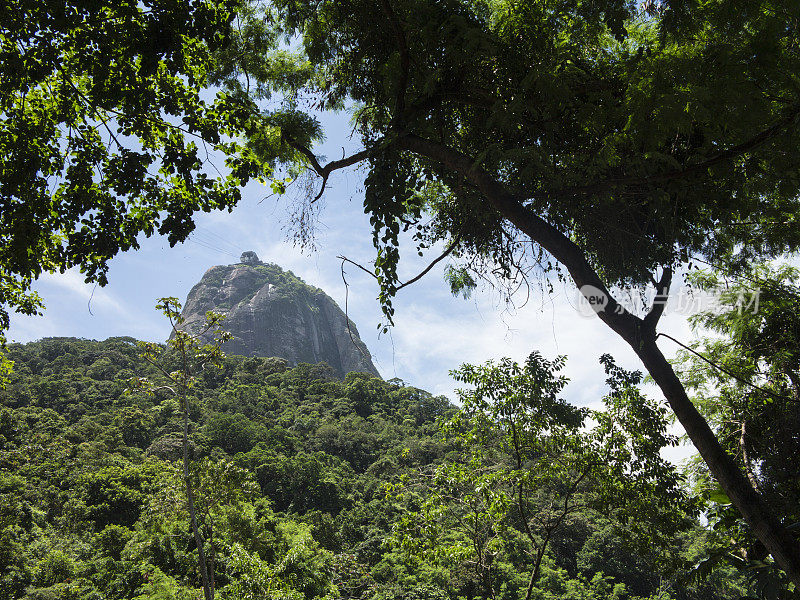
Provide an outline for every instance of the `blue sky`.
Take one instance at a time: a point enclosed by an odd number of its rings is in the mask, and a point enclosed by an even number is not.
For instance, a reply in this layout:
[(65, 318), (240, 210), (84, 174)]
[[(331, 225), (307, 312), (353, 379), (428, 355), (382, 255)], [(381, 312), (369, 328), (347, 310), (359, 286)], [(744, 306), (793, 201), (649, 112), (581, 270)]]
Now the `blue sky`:
[[(330, 294), (344, 309), (346, 289), (341, 276), (340, 254), (366, 265), (374, 256), (369, 223), (362, 210), (363, 173), (356, 169), (334, 175), (321, 202), (314, 252), (303, 252), (287, 240), (291, 223), (292, 191), (284, 198), (269, 197), (270, 189), (254, 182), (244, 190), (242, 203), (231, 213), (200, 214), (195, 240), (170, 248), (165, 238), (143, 239), (141, 250), (122, 254), (112, 260), (106, 288), (85, 285), (79, 272), (43, 276), (35, 286), (47, 305), (43, 317), (12, 316), (9, 340), (25, 342), (48, 336), (73, 336), (95, 339), (124, 335), (161, 342), (168, 336), (168, 325), (153, 308), (158, 297), (175, 295), (182, 300), (210, 266), (237, 262), (243, 250), (254, 250), (263, 261), (276, 263)], [(533, 289), (526, 306), (515, 308), (506, 305), (492, 289), (480, 289), (468, 300), (452, 297), (442, 276), (444, 263), (420, 281), (401, 291), (395, 302), (395, 326), (389, 335), (377, 333), (381, 317), (374, 280), (354, 267), (345, 266), (349, 288), (348, 310), (384, 379), (398, 377), (412, 385), (454, 398), (455, 383), (447, 373), (465, 362), (478, 363), (507, 356), (520, 362), (534, 349), (551, 358), (560, 353), (568, 356), (566, 372), (571, 381), (564, 395), (576, 405), (597, 405), (605, 390), (604, 374), (597, 358), (608, 351), (626, 368), (641, 368), (633, 352), (598, 319), (576, 310), (577, 292), (569, 285), (557, 283), (552, 295)], [(329, 140), (317, 151), (338, 158), (356, 147), (349, 137), (346, 116), (336, 115), (324, 118)], [(685, 342), (692, 338), (684, 317), (674, 314), (665, 316), (660, 329)], [(418, 273), (436, 253), (418, 259), (412, 249), (404, 256), (400, 271), (402, 281)], [(669, 356), (675, 348), (663, 347)]]

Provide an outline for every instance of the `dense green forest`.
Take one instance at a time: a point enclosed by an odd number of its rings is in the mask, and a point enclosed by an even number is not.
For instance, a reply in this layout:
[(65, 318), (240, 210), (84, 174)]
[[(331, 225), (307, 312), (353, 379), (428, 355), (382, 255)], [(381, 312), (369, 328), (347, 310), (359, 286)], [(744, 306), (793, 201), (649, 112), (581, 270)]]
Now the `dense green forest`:
[[(32, 285), (43, 274), (78, 269), (88, 283), (107, 284), (110, 259), (159, 233), (173, 246), (193, 233), (197, 213), (235, 208), (248, 181), (265, 182), (276, 195), (295, 191), (290, 217), (295, 242), (313, 247), (313, 222), (332, 175), (352, 168), (363, 173), (363, 209), (372, 229), (373, 258), (353, 257), (375, 279), (385, 332), (394, 319), (393, 297), (443, 260), (452, 292), (467, 294), (486, 279), (510, 295), (536, 277), (551, 290), (554, 280), (570, 282), (587, 297), (604, 300), (597, 318), (635, 353), (702, 458), (695, 474), (712, 522), (728, 532), (743, 564), (783, 571), (783, 587), (800, 591), (796, 461), (797, 344), (796, 297), (779, 288), (773, 299), (789, 308), (751, 319), (706, 322), (713, 330), (736, 334), (727, 344), (705, 343), (714, 373), (674, 369), (661, 319), (676, 276), (700, 263), (734, 280), (758, 264), (796, 256), (800, 248), (800, 104), (798, 94), (800, 12), (796, 0), (253, 0), (4, 0), (0, 8), (0, 346), (14, 312), (35, 315), (43, 306)], [(662, 481), (671, 493), (663, 497), (691, 516), (671, 476), (653, 453), (665, 439), (656, 425), (639, 437), (627, 418), (655, 410), (637, 402), (632, 374), (617, 373), (609, 362), (611, 406), (628, 442), (648, 451), (649, 460), (639, 464), (614, 443), (613, 424), (600, 422), (601, 439), (586, 438), (579, 424), (590, 417), (552, 404), (545, 414), (514, 413), (535, 431), (563, 430), (573, 446), (540, 448), (537, 435), (521, 440), (465, 422), (442, 431), (481, 443), (456, 457), (480, 466), (490, 537), (503, 543), (476, 550), (481, 595), (516, 587), (501, 564), (531, 573), (524, 595), (530, 598), (544, 584), (557, 530), (530, 528), (535, 500), (528, 477), (542, 477), (560, 499), (557, 473), (519, 468), (529, 453), (563, 451), (562, 476), (606, 492), (587, 497), (587, 510), (604, 510), (624, 523), (627, 499), (648, 497), (647, 481)], [(257, 552), (223, 548), (225, 527), (211, 529), (230, 502), (252, 502), (249, 498), (225, 495), (222, 488), (198, 495), (210, 503), (204, 525), (221, 594), (250, 594), (226, 583), (237, 570), (268, 572), (272, 563)], [(247, 426), (241, 417), (204, 405), (192, 414), (197, 489), (226, 479), (212, 474), (222, 449), (269, 494), (238, 448), (213, 445), (217, 414)], [(63, 436), (56, 423), (47, 435), (61, 449), (116, 430), (106, 424), (87, 431), (116, 399), (99, 395), (74, 422), (66, 409)], [(118, 455), (131, 463), (154, 442), (178, 447), (174, 437), (96, 445), (93, 461)], [(643, 314), (626, 309), (611, 293), (620, 288), (653, 286), (655, 293)], [(398, 506), (414, 511), (414, 480), (418, 465), (405, 481), (384, 481)], [(10, 416), (7, 445), (23, 444), (40, 429)], [(314, 453), (316, 430), (282, 453), (293, 460)], [(500, 375), (516, 382), (511, 364), (495, 372), (462, 372), (471, 386)], [(403, 282), (401, 256), (426, 256), (428, 266)], [(273, 509), (303, 520), (308, 511), (274, 492)], [(105, 523), (77, 510), (73, 526), (85, 537)], [(477, 395), (471, 417), (510, 426), (507, 415), (492, 415)], [(16, 566), (19, 590), (38, 577), (38, 560)], [(665, 505), (657, 504), (648, 516), (649, 539), (657, 541)], [(520, 561), (500, 523), (525, 530)], [(11, 508), (13, 527), (50, 531), (36, 513), (19, 521)], [(613, 453), (619, 472), (595, 468), (592, 451)], [(435, 485), (453, 462), (444, 453), (426, 474)], [(175, 429), (178, 425), (141, 399), (142, 414)], [(349, 137), (326, 120), (336, 112), (352, 117)], [(18, 378), (8, 391), (12, 410), (26, 410), (20, 395)], [(54, 467), (38, 471), (62, 485), (75, 480)], [(148, 581), (182, 576), (165, 564)], [(126, 528), (148, 515), (134, 501)], [(399, 545), (386, 552), (425, 553), (427, 546)], [(448, 494), (443, 494), (430, 519), (445, 518)], [(70, 581), (78, 582), (82, 558), (71, 558)], [(71, 382), (54, 384), (53, 398), (67, 397)], [(474, 594), (471, 587), (437, 584), (450, 593)], [(252, 591), (255, 596), (290, 594), (292, 582), (277, 591)], [(258, 440), (258, 420), (241, 412), (256, 425), (242, 437)], [(0, 352), (0, 380), (11, 366)], [(201, 405), (215, 396), (197, 387)], [(369, 466), (346, 458), (354, 473)], [(21, 547), (36, 554), (38, 545), (22, 540)], [(336, 158), (322, 155), (326, 137)], [(586, 492), (566, 485), (572, 500)], [(516, 487), (516, 498), (494, 490)], [(533, 360), (528, 375), (546, 365)], [(516, 502), (519, 522), (508, 520)], [(54, 511), (55, 532), (65, 530)], [(453, 467), (451, 481), (466, 476)], [(49, 490), (49, 479), (31, 487)], [(60, 454), (44, 445), (48, 459)]]
[[(664, 412), (635, 391), (640, 376), (623, 371), (604, 358), (609, 376), (608, 421), (583, 428), (587, 413), (558, 398), (566, 381), (557, 374), (564, 361), (549, 362), (535, 353), (524, 366), (509, 363), (463, 368), (455, 375), (466, 385), (458, 406), (397, 380), (386, 381), (353, 372), (340, 381), (325, 364), (290, 367), (281, 359), (226, 356), (220, 369), (203, 370), (189, 399), (191, 465), (207, 559), (219, 598), (357, 598), (454, 599), (458, 598), (675, 599), (739, 598), (748, 591), (745, 579), (723, 562), (702, 577), (692, 577), (692, 567), (707, 558), (721, 542), (698, 523), (696, 507), (678, 474), (656, 455), (662, 446), (673, 442), (664, 429)], [(7, 348), (15, 369), (0, 398), (0, 597), (12, 599), (160, 599), (201, 597), (196, 548), (189, 523), (180, 468), (182, 413), (174, 396), (129, 391), (131, 378), (157, 375), (132, 338), (113, 338), (100, 342), (69, 338), (52, 338)], [(512, 404), (522, 396), (538, 399), (539, 411), (525, 412)], [(512, 429), (526, 458), (518, 465), (509, 449)], [(505, 390), (504, 401), (487, 402), (489, 390)], [(649, 509), (635, 499), (658, 495)], [(601, 471), (592, 453), (607, 452)], [(636, 455), (650, 458), (636, 465)]]

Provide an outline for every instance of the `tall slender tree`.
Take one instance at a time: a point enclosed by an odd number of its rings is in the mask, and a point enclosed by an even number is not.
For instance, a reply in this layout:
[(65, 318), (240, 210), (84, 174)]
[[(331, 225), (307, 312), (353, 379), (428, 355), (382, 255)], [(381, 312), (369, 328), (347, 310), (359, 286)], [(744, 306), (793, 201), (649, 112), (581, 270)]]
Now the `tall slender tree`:
[[(693, 323), (715, 333), (714, 338), (706, 338), (682, 352), (679, 374), (692, 395), (692, 400), (706, 417), (723, 445), (744, 471), (752, 487), (763, 495), (773, 510), (795, 529), (799, 521), (800, 477), (794, 457), (800, 452), (800, 416), (797, 409), (800, 401), (800, 317), (797, 310), (800, 299), (797, 269), (785, 266), (778, 268), (757, 265), (736, 277), (726, 278), (723, 273), (708, 271), (692, 273), (692, 283), (701, 291), (717, 293), (720, 302), (714, 309), (701, 312), (693, 317)], [(710, 520), (727, 541), (724, 556), (759, 578), (763, 586), (786, 587), (787, 582), (774, 572), (774, 565), (765, 559), (765, 549), (741, 523), (741, 518), (711, 479), (701, 462), (694, 470), (697, 488), (711, 504)], [(757, 304), (757, 311), (743, 309)]]
[(166, 392), (179, 401), (182, 415), (182, 475), (185, 488), (187, 508), (198, 555), (198, 570), (206, 600), (213, 600), (215, 596), (215, 586), (213, 540), (209, 540), (212, 551), (210, 559), (206, 556), (205, 543), (198, 520), (196, 491), (191, 474), (190, 453), (189, 409), (190, 393), (196, 378), (204, 369), (219, 365), (224, 355), (221, 350), (221, 344), (231, 336), (220, 328), (223, 316), (209, 311), (205, 325), (193, 334), (181, 327), (184, 322), (180, 313), (181, 305), (177, 298), (169, 297), (160, 300), (156, 308), (162, 311), (169, 321), (172, 334), (166, 346), (148, 342), (140, 342), (143, 358), (154, 367), (159, 375), (160, 381), (155, 381), (144, 378), (133, 378), (132, 383), (134, 388), (141, 389), (151, 394)]

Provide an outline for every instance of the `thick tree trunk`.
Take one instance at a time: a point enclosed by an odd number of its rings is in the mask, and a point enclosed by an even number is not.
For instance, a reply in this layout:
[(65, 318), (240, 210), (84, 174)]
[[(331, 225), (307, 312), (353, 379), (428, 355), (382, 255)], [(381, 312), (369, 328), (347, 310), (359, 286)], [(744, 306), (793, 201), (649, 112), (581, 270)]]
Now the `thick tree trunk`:
[(800, 553), (797, 542), (793, 538), (774, 516), (760, 494), (754, 489), (734, 460), (724, 449), (706, 421), (688, 397), (684, 388), (671, 366), (653, 340), (642, 341), (634, 350), (665, 396), (670, 406), (720, 486), (748, 524), (752, 531), (794, 583), (800, 587)]
[(523, 199), (512, 193), (491, 174), (480, 168), (474, 159), (442, 143), (407, 134), (396, 139), (398, 146), (422, 156), (440, 162), (453, 172), (458, 173), (485, 197), (490, 205), (502, 216), (549, 253), (568, 270), (577, 287), (591, 286), (607, 296), (606, 309), (598, 313), (599, 317), (631, 346), (663, 393), (682, 426), (708, 466), (710, 471), (757, 537), (796, 586), (800, 587), (800, 545), (774, 516), (760, 494), (751, 487), (746, 477), (730, 455), (726, 453), (705, 419), (696, 409), (669, 363), (656, 345), (655, 328), (664, 306), (655, 306), (652, 314), (642, 319), (628, 312), (616, 302), (580, 247), (556, 228), (525, 205)]
[[(725, 451), (706, 420), (691, 401), (683, 385), (656, 343), (656, 326), (663, 310), (669, 285), (667, 280), (666, 290), (658, 290), (662, 297), (662, 304), (654, 306), (649, 315), (642, 320), (622, 309), (611, 297), (605, 287), (600, 288), (609, 296), (608, 308), (598, 313), (601, 320), (630, 345), (662, 392), (670, 407), (717, 482), (749, 526), (752, 532), (773, 557), (778, 565), (796, 585), (800, 588), (800, 545), (775, 516), (760, 494), (751, 486), (749, 481), (732, 456)], [(586, 267), (582, 263), (575, 273), (570, 270), (576, 285), (582, 287), (582, 269)]]

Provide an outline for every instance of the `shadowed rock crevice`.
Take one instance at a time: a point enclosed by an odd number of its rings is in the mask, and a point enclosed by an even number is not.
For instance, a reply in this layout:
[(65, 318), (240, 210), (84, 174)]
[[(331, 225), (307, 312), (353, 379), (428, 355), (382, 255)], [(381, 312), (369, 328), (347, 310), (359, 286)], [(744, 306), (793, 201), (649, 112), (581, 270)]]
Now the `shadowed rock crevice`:
[(204, 321), (206, 312), (211, 310), (226, 314), (224, 328), (234, 336), (222, 346), (226, 353), (236, 355), (285, 358), (292, 365), (302, 362), (311, 363), (327, 362), (340, 377), (351, 371), (363, 372), (379, 376), (366, 346), (360, 339), (355, 325), (350, 320), (349, 333), (345, 314), (331, 298), (321, 290), (306, 284), (290, 272), (285, 271), (277, 265), (259, 262), (254, 253), (245, 253), (240, 264), (217, 266), (210, 268), (188, 294), (183, 311), (187, 330), (196, 331)]

